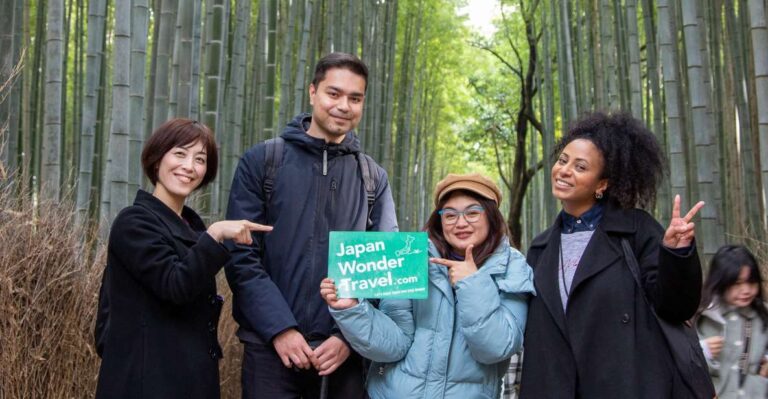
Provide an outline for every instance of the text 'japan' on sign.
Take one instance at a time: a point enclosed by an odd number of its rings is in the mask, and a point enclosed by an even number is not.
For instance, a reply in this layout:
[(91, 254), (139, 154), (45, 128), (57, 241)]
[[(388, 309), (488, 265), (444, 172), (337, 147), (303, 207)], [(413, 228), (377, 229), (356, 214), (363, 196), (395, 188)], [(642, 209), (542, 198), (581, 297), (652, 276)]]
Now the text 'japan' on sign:
[(328, 277), (334, 280), (340, 298), (384, 298), (423, 299), (427, 297), (428, 270), (428, 245), (427, 234), (423, 232), (343, 232), (331, 231), (329, 239)]

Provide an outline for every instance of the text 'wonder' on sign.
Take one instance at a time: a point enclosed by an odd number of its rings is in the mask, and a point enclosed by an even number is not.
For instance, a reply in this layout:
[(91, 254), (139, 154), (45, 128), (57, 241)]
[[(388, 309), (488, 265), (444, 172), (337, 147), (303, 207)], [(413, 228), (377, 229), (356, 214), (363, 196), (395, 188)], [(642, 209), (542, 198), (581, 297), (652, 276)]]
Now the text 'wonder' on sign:
[(423, 299), (427, 297), (428, 275), (428, 245), (427, 234), (423, 232), (343, 232), (331, 231), (329, 241), (328, 276), (334, 280), (340, 298), (384, 298)]

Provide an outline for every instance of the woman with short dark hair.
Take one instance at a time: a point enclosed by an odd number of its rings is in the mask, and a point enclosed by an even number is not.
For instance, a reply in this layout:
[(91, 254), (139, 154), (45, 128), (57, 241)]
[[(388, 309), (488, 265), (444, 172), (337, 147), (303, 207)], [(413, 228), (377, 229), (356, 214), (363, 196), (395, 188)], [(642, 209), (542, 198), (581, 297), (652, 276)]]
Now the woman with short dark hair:
[(425, 227), (431, 242), (429, 271), (428, 298), (423, 300), (382, 299), (378, 310), (365, 300), (337, 298), (334, 282), (326, 278), (321, 284), (321, 293), (341, 331), (354, 350), (373, 361), (367, 381), (367, 391), (372, 399), (397, 398), (498, 398), (501, 392), (502, 380), (511, 356), (521, 349), (528, 299), (533, 293), (531, 271), (521, 254), (510, 246), (505, 235), (506, 226), (498, 206), (501, 200), (501, 192), (491, 180), (479, 174), (458, 175), (450, 174), (437, 185), (435, 192), (435, 207)]
[[(562, 210), (552, 226), (532, 241), (526, 258), (534, 271), (537, 296), (531, 300), (528, 315), (520, 399), (616, 399), (676, 399), (697, 397), (689, 389), (675, 365), (672, 355), (649, 303), (659, 317), (673, 323), (682, 323), (693, 316), (698, 307), (701, 289), (701, 270), (694, 242), (694, 225), (691, 219), (704, 204), (700, 202), (682, 217), (679, 196), (675, 197), (670, 224), (666, 230), (649, 214), (635, 206), (652, 206), (663, 172), (664, 156), (653, 134), (628, 113), (592, 113), (577, 121), (561, 139), (555, 150), (556, 159), (551, 170), (552, 194), (562, 203)], [(641, 286), (637, 283), (631, 267), (636, 258)], [(696, 388), (707, 392), (707, 372), (703, 370), (703, 383)], [(624, 239), (631, 249), (630, 255), (624, 255)], [(690, 354), (699, 346), (694, 342)]]
[(133, 205), (122, 210), (113, 222), (109, 238), (107, 265), (103, 276), (95, 334), (97, 352), (102, 358), (96, 393), (96, 398), (219, 398), (218, 360), (222, 355), (216, 333), (222, 300), (216, 293), (215, 275), (229, 259), (229, 253), (220, 243), (227, 238), (238, 243), (251, 244), (253, 232), (270, 231), (270, 227), (246, 221), (220, 221), (206, 228), (199, 216), (183, 203), (191, 193), (214, 179), (218, 160), (215, 140), (208, 127), (195, 121), (178, 118), (168, 121), (158, 128), (147, 141), (142, 152), (142, 167), (155, 188), (152, 194), (139, 189)]

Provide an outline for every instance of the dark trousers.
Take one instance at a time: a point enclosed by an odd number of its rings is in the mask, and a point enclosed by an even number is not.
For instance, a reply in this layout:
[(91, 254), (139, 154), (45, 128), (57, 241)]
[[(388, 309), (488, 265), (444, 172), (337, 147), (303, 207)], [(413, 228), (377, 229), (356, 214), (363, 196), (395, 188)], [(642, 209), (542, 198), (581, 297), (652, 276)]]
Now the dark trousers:
[[(289, 369), (285, 367), (274, 349), (272, 345), (245, 343), (244, 349), (241, 378), (243, 399), (320, 399), (321, 379), (316, 369), (302, 370)], [(352, 352), (348, 359), (333, 373), (328, 376), (328, 384), (327, 399), (367, 399), (364, 382), (366, 372), (363, 360), (358, 354)]]

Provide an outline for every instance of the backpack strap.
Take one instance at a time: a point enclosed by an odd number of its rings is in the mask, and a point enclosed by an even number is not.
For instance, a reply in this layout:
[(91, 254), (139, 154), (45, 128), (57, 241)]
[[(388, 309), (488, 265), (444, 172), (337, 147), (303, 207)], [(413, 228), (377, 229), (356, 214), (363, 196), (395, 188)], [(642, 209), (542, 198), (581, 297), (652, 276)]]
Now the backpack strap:
[(361, 171), (363, 181), (366, 193), (368, 209), (367, 216), (367, 230), (371, 229), (373, 224), (371, 217), (372, 212), (375, 201), (377, 181), (378, 179), (378, 174), (375, 168), (375, 161), (363, 152), (358, 152), (356, 158), (357, 156), (358, 165)]
[[(276, 137), (265, 141), (265, 173), (262, 186), (264, 200), (265, 218), (268, 211), (275, 185), (275, 180), (278, 168), (281, 166), (285, 141), (282, 137)], [(376, 168), (376, 163), (372, 158), (363, 152), (358, 152), (356, 157), (361, 174), (366, 193), (366, 198), (368, 207), (366, 229), (372, 228), (373, 223), (371, 217), (373, 206), (375, 202), (376, 190), (379, 177)]]
[(271, 202), (271, 197), (274, 190), (274, 185), (278, 167), (282, 164), (283, 151), (285, 143), (283, 137), (276, 137), (265, 141), (265, 175), (264, 175), (262, 187), (264, 199), (265, 216)]

